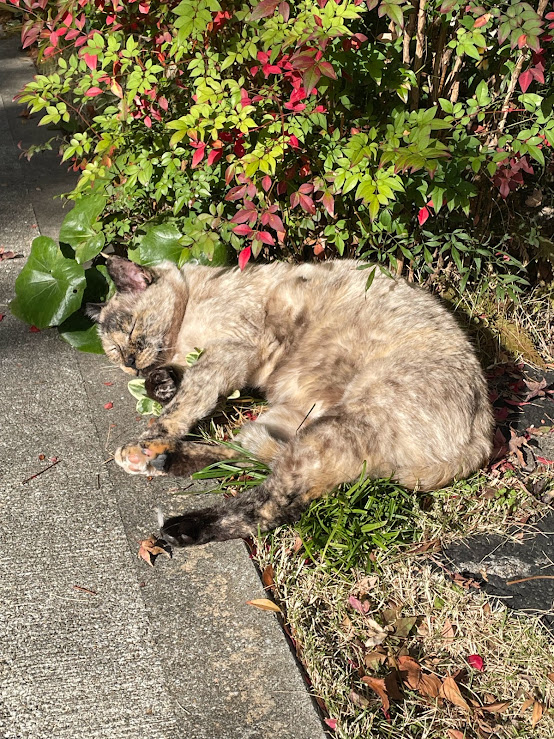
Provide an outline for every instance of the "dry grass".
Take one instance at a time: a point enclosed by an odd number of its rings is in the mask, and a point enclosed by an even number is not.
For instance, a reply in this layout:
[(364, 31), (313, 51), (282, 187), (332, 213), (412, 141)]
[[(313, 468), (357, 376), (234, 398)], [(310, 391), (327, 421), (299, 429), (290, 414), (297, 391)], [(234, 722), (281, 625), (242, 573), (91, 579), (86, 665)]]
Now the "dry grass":
[[(429, 564), (413, 558), (386, 556), (381, 557), (374, 577), (355, 570), (342, 574), (306, 559), (302, 551), (291, 554), (296, 534), (292, 530), (284, 528), (260, 544), (258, 558), (261, 567), (272, 564), (274, 571), (274, 595), (283, 608), (297, 645), (297, 650), (310, 678), (314, 695), (324, 703), (329, 716), (337, 721), (335, 736), (347, 738), (444, 739), (449, 729), (463, 732), (458, 736), (535, 737), (549, 739), (554, 735), (554, 715), (547, 711), (532, 731), (532, 707), (522, 713), (521, 709), (527, 699), (532, 698), (545, 707), (554, 700), (554, 685), (547, 675), (554, 671), (554, 645), (537, 618), (510, 613), (502, 604), (491, 605), (482, 592), (465, 590), (447, 580), (440, 571), (434, 571)], [(382, 677), (394, 671), (395, 661), (401, 654), (411, 654), (427, 672), (442, 678), (461, 672), (456, 678), (467, 701), (473, 701), (479, 706), (506, 700), (508, 704), (502, 713), (479, 713), (473, 706), (468, 712), (446, 700), (426, 698), (404, 686), (401, 701), (391, 701), (390, 720), (385, 719), (379, 698), (361, 682), (360, 673)], [(363, 661), (373, 647), (364, 645), (374, 632), (371, 619), (385, 625), (392, 609), (396, 610), (399, 618), (418, 617), (408, 637), (398, 637), (390, 633), (382, 644), (387, 661), (375, 670)], [(368, 614), (359, 613), (347, 602), (351, 595), (369, 602)], [(482, 673), (468, 666), (467, 656), (478, 653), (485, 661)]]

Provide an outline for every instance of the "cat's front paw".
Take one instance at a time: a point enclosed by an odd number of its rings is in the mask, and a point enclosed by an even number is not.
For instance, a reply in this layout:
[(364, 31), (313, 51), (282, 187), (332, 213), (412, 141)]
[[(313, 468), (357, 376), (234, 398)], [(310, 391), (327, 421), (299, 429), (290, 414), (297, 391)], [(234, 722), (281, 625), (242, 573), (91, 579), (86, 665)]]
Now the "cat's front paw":
[(145, 388), (147, 396), (163, 405), (165, 405), (170, 402), (176, 395), (182, 376), (182, 372), (176, 367), (168, 366), (166, 367), (160, 367), (154, 370), (146, 377), (145, 384)]
[(131, 443), (118, 448), (115, 452), (114, 457), (116, 463), (122, 467), (128, 474), (154, 476), (164, 475), (168, 473), (165, 470), (167, 463), (169, 454), (173, 448), (171, 441), (166, 439), (155, 439)]

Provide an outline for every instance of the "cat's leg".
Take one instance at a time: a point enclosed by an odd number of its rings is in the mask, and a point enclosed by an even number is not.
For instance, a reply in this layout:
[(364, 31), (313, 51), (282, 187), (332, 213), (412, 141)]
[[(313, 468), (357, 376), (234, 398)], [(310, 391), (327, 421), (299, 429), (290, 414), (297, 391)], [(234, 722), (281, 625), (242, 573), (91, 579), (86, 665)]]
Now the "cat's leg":
[(160, 440), (157, 445), (153, 442), (146, 444), (126, 445), (124, 456), (121, 448), (115, 451), (114, 459), (129, 474), (138, 474), (150, 476), (170, 475), (187, 477), (211, 464), (238, 456), (235, 451), (221, 445), (187, 441)]
[(322, 416), (285, 443), (272, 464), (272, 472), (264, 483), (218, 505), (166, 520), (160, 534), (169, 543), (176, 546), (185, 546), (246, 536), (297, 520), (310, 503), (340, 483), (354, 479), (361, 473), (365, 461), (368, 476), (384, 474), (378, 456), (373, 458), (372, 447), (377, 446), (377, 434), (370, 426), (353, 418), (334, 414)]
[(185, 370), (173, 399), (169, 401), (158, 418), (138, 440), (120, 447), (114, 455), (116, 462), (131, 474), (164, 474), (167, 470), (172, 474), (182, 474), (174, 471), (178, 466), (167, 468), (167, 456), (180, 457), (181, 442), (194, 424), (209, 414), (215, 407), (220, 397), (225, 397), (235, 389), (244, 387), (258, 359), (254, 345), (246, 342), (242, 343), (227, 341), (207, 348), (196, 363), (190, 368)]

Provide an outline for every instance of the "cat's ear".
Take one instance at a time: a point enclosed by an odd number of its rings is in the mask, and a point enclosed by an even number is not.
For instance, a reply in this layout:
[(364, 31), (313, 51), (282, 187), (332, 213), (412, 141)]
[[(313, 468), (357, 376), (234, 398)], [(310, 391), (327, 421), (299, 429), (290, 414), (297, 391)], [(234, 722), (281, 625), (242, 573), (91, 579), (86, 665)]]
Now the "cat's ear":
[(85, 307), (85, 314), (95, 322), (99, 322), (99, 317), (101, 311), (105, 305), (105, 303), (87, 303)]
[(145, 290), (153, 281), (153, 275), (148, 269), (129, 260), (118, 256), (110, 256), (106, 264), (108, 272), (119, 292), (140, 292)]

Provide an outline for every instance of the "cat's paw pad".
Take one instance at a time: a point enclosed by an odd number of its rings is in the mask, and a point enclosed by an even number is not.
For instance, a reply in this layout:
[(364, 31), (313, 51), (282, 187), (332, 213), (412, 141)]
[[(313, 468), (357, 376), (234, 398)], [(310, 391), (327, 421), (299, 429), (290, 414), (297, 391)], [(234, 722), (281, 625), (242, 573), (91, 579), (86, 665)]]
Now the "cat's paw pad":
[(150, 476), (166, 475), (165, 468), (168, 454), (171, 450), (171, 444), (166, 441), (155, 440), (151, 441), (144, 441), (126, 445), (117, 449), (114, 455), (115, 462), (129, 474), (138, 474)]
[(177, 392), (179, 381), (175, 371), (171, 368), (161, 367), (151, 372), (146, 379), (145, 384), (145, 389), (148, 397), (164, 405), (170, 402), (174, 397)]

